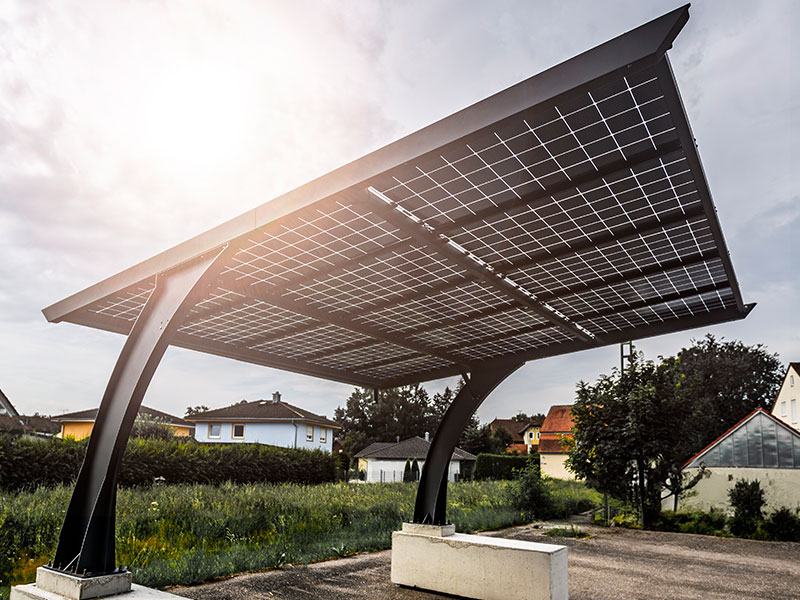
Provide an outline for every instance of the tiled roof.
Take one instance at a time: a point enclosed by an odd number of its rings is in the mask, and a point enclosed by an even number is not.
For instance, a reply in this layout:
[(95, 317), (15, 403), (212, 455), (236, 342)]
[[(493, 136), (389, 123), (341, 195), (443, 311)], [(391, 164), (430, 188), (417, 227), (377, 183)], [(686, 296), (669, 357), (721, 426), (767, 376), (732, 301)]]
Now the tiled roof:
[(60, 432), (60, 426), (52, 420), (43, 417), (33, 416), (16, 416), (0, 415), (0, 431), (18, 433), (34, 433), (54, 434)]
[(544, 419), (537, 419), (523, 424), (522, 428), (519, 431), (520, 435), (524, 435), (525, 431), (532, 427), (539, 427), (540, 429), (543, 424)]
[[(404, 459), (411, 458), (422, 459), (426, 458), (431, 443), (420, 437), (416, 436), (400, 442), (392, 443), (382, 443), (380, 442), (371, 444), (355, 455), (356, 458), (393, 459)], [(452, 459), (459, 460), (476, 460), (475, 456), (457, 447), (452, 455)]]
[(538, 453), (558, 453), (562, 454), (566, 453), (561, 444), (561, 439), (557, 437), (551, 437), (547, 438), (540, 438), (538, 449)]
[(566, 433), (571, 431), (573, 424), (571, 413), (571, 405), (555, 405), (550, 408), (541, 429), (541, 434), (550, 433)]
[(523, 443), (523, 439), (521, 433), (521, 428), (526, 425), (524, 422), (517, 421), (513, 419), (502, 419), (496, 418), (489, 424), (493, 433), (496, 432), (497, 428), (505, 428), (512, 436), (514, 443)]
[(201, 422), (212, 420), (244, 420), (275, 421), (296, 420), (323, 425), (333, 428), (340, 429), (339, 425), (325, 417), (310, 412), (282, 401), (275, 402), (271, 400), (260, 400), (256, 401), (241, 403), (218, 409), (211, 410), (186, 417), (188, 421)]
[[(170, 414), (145, 406), (141, 406), (139, 410), (138, 414), (166, 421), (170, 424), (191, 427), (194, 425), (185, 420)], [(95, 421), (99, 408), (94, 408), (65, 414), (53, 417), (52, 420), (57, 422), (84, 421)]]

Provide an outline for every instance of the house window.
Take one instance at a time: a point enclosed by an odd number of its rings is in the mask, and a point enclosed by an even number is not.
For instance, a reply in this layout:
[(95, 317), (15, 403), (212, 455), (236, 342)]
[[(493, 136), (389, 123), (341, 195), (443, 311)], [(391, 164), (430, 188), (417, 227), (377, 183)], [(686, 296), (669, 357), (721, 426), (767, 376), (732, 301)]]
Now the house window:
[(794, 379), (793, 375), (790, 375), (789, 379), (790, 381), (790, 387), (794, 387)]
[(787, 408), (786, 403), (787, 402), (783, 401), (781, 403), (781, 415), (782, 417), (786, 417), (787, 415)]
[(327, 429), (323, 427), (321, 428), (320, 429), (320, 443), (326, 443), (327, 439)]
[(313, 442), (314, 434), (314, 430), (313, 426), (309, 425), (308, 427), (307, 425), (306, 440), (308, 442)]
[(532, 431), (528, 433), (529, 440), (530, 439), (535, 439), (535, 433)]
[(231, 435), (232, 439), (245, 439), (245, 424), (232, 424), (232, 431)]
[(208, 423), (208, 438), (212, 438), (219, 439), (221, 436), (221, 423)]
[(792, 399), (791, 402), (791, 419), (792, 423), (798, 423), (797, 403), (796, 399)]

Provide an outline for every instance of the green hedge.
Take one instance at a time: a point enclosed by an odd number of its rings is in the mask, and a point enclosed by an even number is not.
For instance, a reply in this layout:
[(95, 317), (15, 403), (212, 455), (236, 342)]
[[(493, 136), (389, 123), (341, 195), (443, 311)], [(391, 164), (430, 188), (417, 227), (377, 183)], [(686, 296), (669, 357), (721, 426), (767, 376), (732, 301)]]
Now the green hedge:
[(516, 478), (516, 472), (522, 469), (527, 465), (528, 456), (524, 456), (504, 454), (492, 454), (482, 453), (477, 456), (475, 471), (475, 479), (480, 480), (511, 480)]
[[(128, 442), (121, 469), (119, 483), (123, 488), (152, 484), (158, 478), (163, 478), (164, 483), (194, 483), (217, 484), (229, 481), (236, 483), (277, 483), (281, 482), (304, 483), (319, 483), (336, 481), (336, 460), (334, 456), (320, 451), (298, 450), (255, 444), (212, 445), (180, 440), (133, 439)], [(87, 440), (77, 441), (66, 439), (33, 440), (7, 435), (0, 435), (0, 489), (9, 490), (31, 489), (41, 485), (71, 484), (76, 479), (86, 448)]]

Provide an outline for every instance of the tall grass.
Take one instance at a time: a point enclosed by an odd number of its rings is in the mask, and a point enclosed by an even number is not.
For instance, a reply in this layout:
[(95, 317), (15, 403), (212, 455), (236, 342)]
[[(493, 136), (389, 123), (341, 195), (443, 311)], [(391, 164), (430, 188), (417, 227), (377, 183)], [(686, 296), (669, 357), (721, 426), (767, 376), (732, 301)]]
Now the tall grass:
[[(357, 552), (390, 548), (391, 533), (412, 516), (416, 484), (344, 484), (311, 485), (283, 484), (168, 485), (118, 490), (117, 531), (117, 564), (130, 567), (137, 583), (152, 587), (197, 583), (238, 572), (278, 567), (286, 563), (308, 562)], [(7, 495), (0, 500), (0, 579), (0, 597), (7, 598), (8, 585), (30, 581), (35, 577), (35, 568), (52, 557), (71, 489), (58, 487)], [(523, 516), (509, 504), (508, 481), (485, 481), (454, 484), (448, 487), (448, 516), (460, 532), (498, 528), (523, 523)]]

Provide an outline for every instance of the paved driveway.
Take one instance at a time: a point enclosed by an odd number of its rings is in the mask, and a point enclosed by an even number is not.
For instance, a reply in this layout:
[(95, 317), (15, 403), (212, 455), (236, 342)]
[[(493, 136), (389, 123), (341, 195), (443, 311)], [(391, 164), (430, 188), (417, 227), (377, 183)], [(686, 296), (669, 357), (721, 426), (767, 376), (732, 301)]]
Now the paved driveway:
[[(548, 538), (530, 525), (488, 534), (499, 536), (548, 543), (561, 543), (569, 546), (569, 580), (570, 600), (617, 600), (621, 599), (664, 600), (694, 599), (711, 600), (800, 600), (800, 544), (755, 541), (692, 535), (581, 526), (594, 537), (582, 540)], [(292, 600), (324, 599), (427, 600), (444, 596), (394, 586), (390, 581), (390, 550), (313, 564), (238, 576), (224, 581), (188, 588), (176, 588), (170, 591), (179, 595), (200, 600), (269, 599)]]

